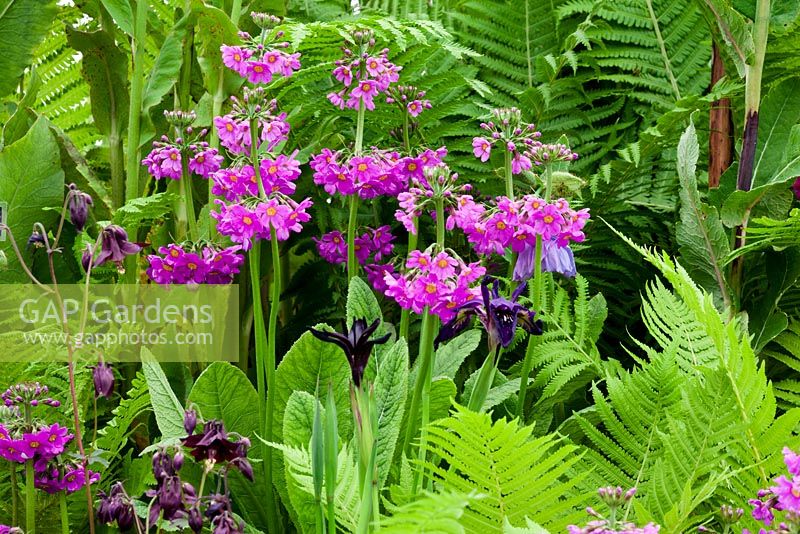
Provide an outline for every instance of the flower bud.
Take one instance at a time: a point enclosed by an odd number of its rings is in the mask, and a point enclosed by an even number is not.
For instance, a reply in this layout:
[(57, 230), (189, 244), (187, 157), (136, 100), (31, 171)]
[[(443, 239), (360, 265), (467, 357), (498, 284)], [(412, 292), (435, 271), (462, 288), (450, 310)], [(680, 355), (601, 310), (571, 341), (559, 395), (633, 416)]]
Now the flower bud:
[(188, 512), (188, 525), (191, 530), (196, 533), (202, 532), (203, 524), (203, 518), (202, 514), (198, 505), (194, 505)]
[(192, 435), (196, 427), (197, 423), (197, 414), (195, 410), (191, 408), (185, 411), (184, 420), (184, 428), (188, 435)]
[(103, 397), (110, 398), (113, 392), (115, 381), (113, 371), (110, 366), (101, 361), (93, 369), (93, 379), (95, 391), (95, 398)]

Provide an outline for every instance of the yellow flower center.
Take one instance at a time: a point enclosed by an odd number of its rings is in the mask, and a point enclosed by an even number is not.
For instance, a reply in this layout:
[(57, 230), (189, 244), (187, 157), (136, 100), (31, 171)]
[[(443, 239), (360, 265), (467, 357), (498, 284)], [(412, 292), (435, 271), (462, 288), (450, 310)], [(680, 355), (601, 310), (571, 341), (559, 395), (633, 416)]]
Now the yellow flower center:
[(428, 283), (425, 288), (425, 291), (429, 294), (433, 294), (435, 293), (437, 289), (436, 285), (432, 283)]
[(257, 65), (253, 67), (253, 70), (257, 73), (262, 73), (263, 71), (263, 67), (259, 65)]
[(367, 164), (363, 163), (359, 163), (361, 164), (358, 164), (357, 169), (360, 171), (366, 171), (368, 167)]
[(547, 215), (543, 217), (544, 222), (547, 224), (551, 224), (554, 220), (553, 216)]
[(273, 165), (269, 167), (268, 171), (270, 174), (274, 174), (276, 173), (278, 169), (277, 166)]
[(178, 154), (173, 152), (173, 153), (170, 154), (170, 159), (174, 161), (177, 160), (178, 156)]
[(503, 221), (499, 221), (496, 225), (499, 230), (503, 230), (506, 229), (506, 225)]
[(275, 62), (277, 58), (274, 56), (269, 56), (268, 55), (267, 60), (269, 63), (273, 63)]
[(266, 211), (267, 215), (271, 217), (276, 215), (277, 211), (274, 207), (268, 207)]
[(408, 168), (408, 170), (413, 171), (415, 171), (417, 167), (416, 163), (409, 163)]
[(438, 266), (441, 268), (444, 268), (448, 266), (448, 262), (444, 259), (440, 259), (438, 262)]
[(195, 270), (197, 269), (197, 265), (195, 263), (191, 262), (187, 264), (187, 267), (191, 270)]
[(174, 249), (170, 251), (170, 255), (173, 257), (177, 257), (179, 256), (179, 252), (176, 250)]
[(244, 224), (249, 225), (251, 225), (253, 221), (252, 220), (249, 216), (244, 216), (242, 220)]
[(236, 62), (238, 62), (242, 59), (240, 54), (236, 53), (233, 57)]
[(371, 85), (368, 83), (363, 83), (361, 87), (362, 91), (367, 92), (369, 92), (371, 89)]
[(228, 132), (232, 132), (234, 128), (233, 125), (234, 124), (228, 123), (225, 126), (225, 127)]
[(343, 173), (339, 173), (337, 176), (337, 177), (340, 181), (344, 181), (347, 180), (347, 176)]

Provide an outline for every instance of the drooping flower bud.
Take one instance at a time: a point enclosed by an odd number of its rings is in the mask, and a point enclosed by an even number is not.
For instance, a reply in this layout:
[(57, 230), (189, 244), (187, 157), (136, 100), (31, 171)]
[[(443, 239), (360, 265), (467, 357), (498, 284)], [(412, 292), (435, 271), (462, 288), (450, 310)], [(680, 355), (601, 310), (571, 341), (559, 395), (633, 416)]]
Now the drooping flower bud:
[(192, 435), (193, 434), (197, 424), (197, 414), (195, 410), (190, 408), (185, 411), (184, 420), (184, 428), (188, 435)]
[(101, 397), (110, 398), (113, 392), (115, 381), (113, 371), (110, 366), (101, 361), (93, 369), (93, 379), (95, 391), (95, 397), (97, 398)]
[(70, 219), (78, 232), (83, 231), (88, 215), (89, 207), (93, 205), (93, 201), (90, 195), (79, 190), (74, 183), (69, 185), (69, 194), (68, 207), (70, 214)]
[(189, 509), (188, 514), (188, 525), (191, 530), (196, 533), (202, 532), (203, 524), (203, 517), (198, 504)]

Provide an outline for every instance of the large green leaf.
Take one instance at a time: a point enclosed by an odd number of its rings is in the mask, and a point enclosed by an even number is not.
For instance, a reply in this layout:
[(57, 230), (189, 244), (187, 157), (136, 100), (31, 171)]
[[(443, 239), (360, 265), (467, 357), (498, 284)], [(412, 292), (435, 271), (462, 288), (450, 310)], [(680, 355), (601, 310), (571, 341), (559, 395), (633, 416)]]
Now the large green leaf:
[(401, 338), (387, 351), (383, 355), (377, 363), (377, 373), (375, 385), (375, 393), (377, 408), (378, 424), (377, 447), (377, 466), (379, 477), (378, 488), (382, 487), (388, 477), (404, 414), (408, 390), (408, 379), (409, 373), (408, 350), (405, 340)]
[[(341, 438), (346, 441), (352, 434), (353, 425), (350, 406), (349, 387), (351, 374), (349, 364), (341, 349), (335, 345), (318, 340), (309, 332), (305, 332), (284, 356), (276, 371), (274, 394), (274, 413), (273, 442), (282, 442), (284, 438), (283, 434), (285, 411), (290, 397), (294, 391), (302, 391), (313, 395), (319, 385), (320, 399), (324, 406), (327, 398), (328, 384), (332, 384), (333, 393), (339, 418), (338, 425)], [(279, 454), (274, 454), (273, 462), (275, 485), (284, 503), (289, 507), (290, 501), (286, 488), (283, 461)]]
[(184, 408), (175, 395), (159, 363), (148, 349), (143, 346), (142, 351), (142, 368), (150, 393), (151, 403), (156, 419), (157, 424), (163, 440), (185, 437), (186, 433), (183, 425), (184, 415)]
[[(22, 138), (0, 151), (0, 202), (7, 203), (6, 221), (16, 240), (26, 261), (30, 264), (30, 252), (26, 250), (24, 245), (36, 221), (41, 222), (48, 228), (53, 226), (58, 216), (57, 212), (44, 210), (62, 206), (64, 190), (64, 174), (61, 168), (59, 149), (45, 119), (39, 118)], [(8, 259), (8, 269), (0, 271), (0, 282), (22, 282), (27, 280), (11, 247), (9, 237), (4, 241), (0, 241), (0, 248)]]
[(119, 27), (127, 34), (132, 37), (134, 24), (133, 19), (134, 18), (132, 9), (129, 0), (101, 0), (102, 5), (109, 13)]
[(212, 94), (216, 91), (221, 71), (225, 77), (224, 86), (228, 93), (234, 92), (243, 82), (242, 77), (223, 66), (220, 48), (223, 44), (234, 45), (241, 43), (237, 28), (226, 13), (220, 9), (207, 5), (200, 0), (192, 0), (192, 10), (195, 14), (197, 30), (195, 34), (195, 38), (198, 61), (202, 71), (206, 89)]
[(57, 12), (55, 0), (0, 0), (0, 43), (2, 43), (2, 53), (0, 57), (0, 97), (10, 94), (15, 88), (25, 68), (31, 63), (33, 51), (45, 36)]
[(222, 420), (228, 432), (235, 432), (248, 438), (253, 442), (257, 441), (256, 434), (260, 429), (258, 411), (252, 408), (258, 405), (258, 394), (244, 373), (238, 368), (226, 362), (213, 362), (197, 379), (188, 397), (189, 402), (196, 405), (205, 420), (214, 419)]
[(112, 35), (102, 31), (88, 33), (75, 30), (66, 26), (67, 38), (69, 45), (82, 54), (82, 62), (81, 71), (90, 88), (90, 98), (95, 127), (105, 135), (119, 135), (127, 122), (129, 103), (127, 84), (128, 58), (117, 46)]
[(677, 227), (676, 238), (680, 247), (681, 256), (689, 270), (698, 283), (711, 292), (726, 305), (730, 304), (728, 286), (724, 276), (723, 263), (730, 250), (728, 237), (715, 208), (702, 203), (697, 187), (696, 166), (699, 155), (699, 147), (694, 125), (691, 121), (689, 126), (681, 137), (678, 147), (678, 174), (681, 186), (680, 195), (681, 200), (680, 221)]
[(375, 320), (382, 318), (380, 307), (370, 287), (365, 281), (358, 277), (354, 277), (350, 282), (348, 288), (347, 303), (346, 307), (348, 327), (352, 325), (353, 320), (357, 318), (365, 319), (369, 325)]

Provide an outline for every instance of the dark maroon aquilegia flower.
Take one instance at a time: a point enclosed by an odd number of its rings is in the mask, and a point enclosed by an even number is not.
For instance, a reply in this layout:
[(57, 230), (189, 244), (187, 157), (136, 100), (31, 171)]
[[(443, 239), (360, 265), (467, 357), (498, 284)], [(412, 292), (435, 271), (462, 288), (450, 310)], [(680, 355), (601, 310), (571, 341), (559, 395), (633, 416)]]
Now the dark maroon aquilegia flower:
[(390, 333), (374, 339), (369, 339), (381, 323), (377, 318), (371, 325), (367, 326), (366, 319), (361, 318), (353, 320), (353, 325), (346, 333), (330, 332), (322, 331), (311, 328), (311, 333), (320, 340), (336, 344), (344, 351), (351, 368), (352, 379), (355, 386), (359, 388), (373, 347), (378, 344), (384, 344), (390, 337)]
[[(247, 478), (253, 482), (253, 469), (247, 458), (247, 453), (251, 444), (248, 438), (240, 436), (238, 441), (231, 441), (227, 432), (222, 422), (217, 420), (209, 420), (204, 423), (203, 431), (199, 433), (193, 433), (181, 440), (184, 446), (190, 449), (190, 454), (199, 462), (209, 460), (216, 464), (226, 464), (239, 470)], [(190, 423), (196, 424), (196, 415), (192, 409), (185, 415), (185, 427), (194, 429)], [(195, 419), (188, 422), (187, 419)]]
[(499, 280), (486, 275), (481, 283), (482, 302), (477, 300), (467, 302), (460, 307), (456, 313), (455, 317), (442, 327), (435, 341), (435, 345), (453, 338), (470, 324), (473, 317), (477, 317), (482, 323), (488, 334), (490, 352), (509, 346), (513, 340), (518, 325), (522, 326), (529, 334), (538, 335), (542, 334), (542, 320), (534, 320), (535, 312), (530, 310), (517, 301), (526, 288), (526, 284), (522, 283), (517, 286), (509, 300), (499, 294)]

